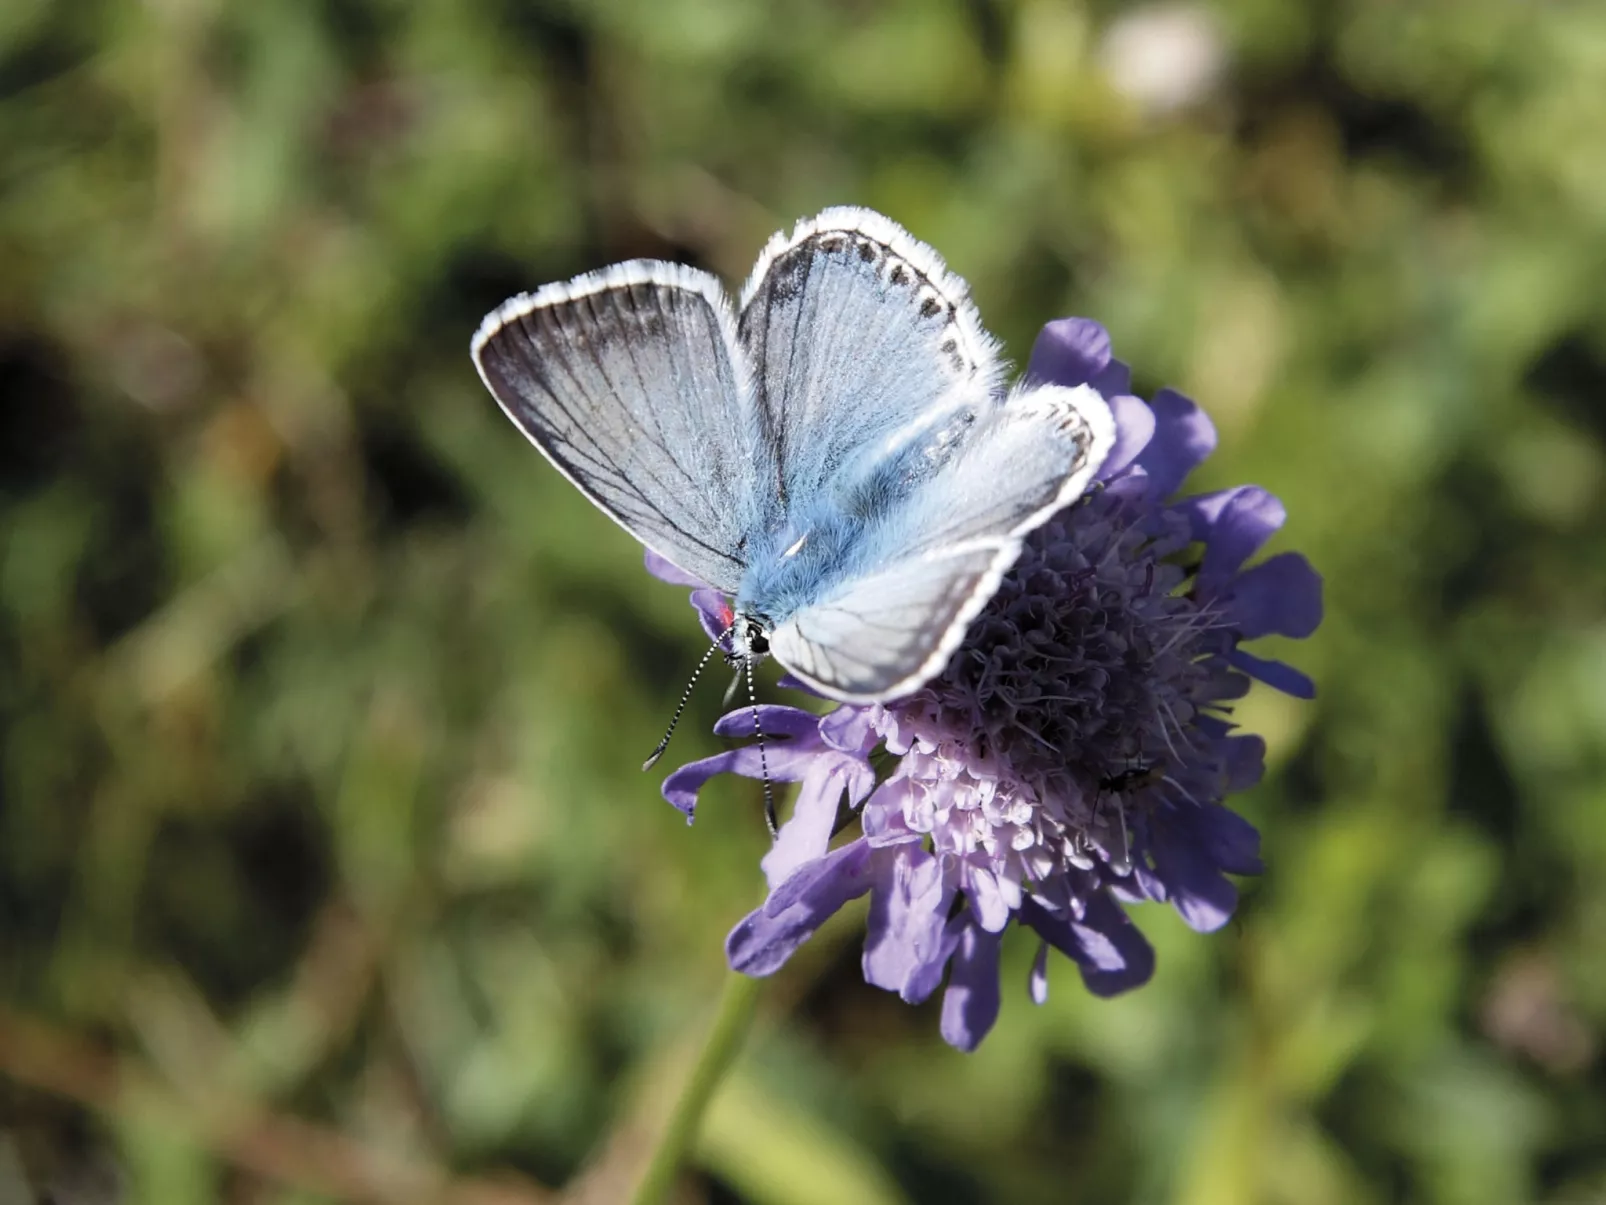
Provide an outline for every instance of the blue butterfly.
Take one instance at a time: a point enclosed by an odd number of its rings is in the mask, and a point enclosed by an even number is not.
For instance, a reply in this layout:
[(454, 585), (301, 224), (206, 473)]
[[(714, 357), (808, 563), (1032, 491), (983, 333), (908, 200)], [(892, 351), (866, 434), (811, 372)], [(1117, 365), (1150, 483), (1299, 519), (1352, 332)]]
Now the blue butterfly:
[(651, 550), (732, 598), (731, 660), (747, 665), (768, 653), (818, 693), (849, 702), (887, 701), (913, 692), (941, 671), (1018, 556), (1024, 537), (1086, 491), (1115, 441), (1114, 421), (1102, 397), (1090, 387), (1027, 386), (1005, 393), (997, 345), (982, 327), (965, 285), (934, 252), (887, 218), (865, 209), (837, 207), (769, 240), (734, 312), (717, 278), (686, 266), (640, 259), (512, 298), (486, 317), (471, 343), (479, 374), (506, 414), (586, 497)]

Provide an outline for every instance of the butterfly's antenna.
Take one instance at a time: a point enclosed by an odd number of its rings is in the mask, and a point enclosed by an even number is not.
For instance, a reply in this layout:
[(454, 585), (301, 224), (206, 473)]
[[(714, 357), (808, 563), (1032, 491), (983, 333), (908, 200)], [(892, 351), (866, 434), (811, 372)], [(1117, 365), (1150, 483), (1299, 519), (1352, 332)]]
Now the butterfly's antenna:
[(666, 750), (678, 723), (684, 712), (698, 679), (712, 656), (721, 646), (729, 629), (720, 635), (703, 655), (686, 687), (663, 737), (643, 764), (643, 771), (650, 770)]
[(764, 734), (762, 728), (753, 679), (753, 657), (749, 655), (743, 658), (743, 667), (746, 679), (753, 718), (754, 730), (759, 753), (764, 795), (766, 824), (773, 839), (778, 837), (778, 826), (772, 784), (768, 773)]

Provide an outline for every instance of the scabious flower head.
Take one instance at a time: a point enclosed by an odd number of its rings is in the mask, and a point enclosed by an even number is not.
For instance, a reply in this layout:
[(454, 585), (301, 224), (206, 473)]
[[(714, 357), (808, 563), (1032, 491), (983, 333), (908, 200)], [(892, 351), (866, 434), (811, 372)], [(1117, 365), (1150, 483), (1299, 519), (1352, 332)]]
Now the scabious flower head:
[[(1264, 742), (1235, 730), (1227, 715), (1254, 678), (1300, 698), (1315, 694), (1311, 680), (1285, 664), (1253, 657), (1240, 644), (1261, 635), (1309, 636), (1321, 619), (1321, 580), (1303, 557), (1289, 552), (1244, 567), (1285, 518), (1280, 502), (1253, 485), (1176, 499), (1185, 476), (1215, 448), (1214, 428), (1193, 401), (1167, 389), (1147, 403), (1129, 394), (1130, 375), (1095, 322), (1069, 318), (1046, 326), (1032, 353), (1027, 376), (1043, 383), (1094, 386), (1112, 406), (1119, 437), (1094, 490), (1036, 531), (947, 668), (921, 690), (888, 704), (838, 706), (823, 717), (792, 707), (760, 707), (770, 777), (802, 784), (791, 816), (763, 863), (770, 897), (733, 929), (726, 946), (732, 967), (753, 975), (771, 974), (846, 901), (870, 893), (863, 965), (866, 980), (918, 1003), (944, 985), (941, 1034), (958, 1049), (974, 1049), (997, 1019), (1000, 939), (1012, 921), (1032, 929), (1041, 941), (1028, 986), (1034, 1001), (1047, 999), (1046, 959), (1050, 946), (1074, 960), (1088, 989), (1104, 997), (1141, 985), (1153, 973), (1153, 950), (1120, 905), (1145, 900), (1170, 903), (1196, 931), (1214, 930), (1230, 918), (1238, 893), (1226, 875), (1259, 873), (1258, 832), (1221, 800), (1259, 781)], [(664, 795), (690, 817), (699, 788), (716, 773), (761, 774), (758, 750), (750, 745), (682, 767), (665, 780)], [(712, 637), (728, 627), (728, 610), (718, 593), (701, 589), (692, 596)], [(753, 715), (745, 708), (723, 717), (716, 731), (751, 736)], [(859, 835), (833, 846), (844, 810), (858, 818)], [(878, 775), (869, 758), (880, 748), (895, 760)], [(649, 555), (649, 568), (673, 581), (686, 579)]]

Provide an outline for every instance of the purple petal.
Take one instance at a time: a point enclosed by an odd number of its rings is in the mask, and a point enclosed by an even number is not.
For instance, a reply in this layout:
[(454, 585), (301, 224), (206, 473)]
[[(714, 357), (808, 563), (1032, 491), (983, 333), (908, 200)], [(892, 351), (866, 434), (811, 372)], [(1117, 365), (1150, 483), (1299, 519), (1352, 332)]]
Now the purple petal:
[(873, 724), (869, 708), (849, 705), (841, 705), (820, 719), (818, 727), (821, 737), (826, 743), (839, 750), (860, 755), (868, 754), (881, 739)]
[(985, 867), (972, 864), (965, 868), (965, 888), (969, 903), (979, 925), (988, 932), (999, 933), (1006, 927), (1010, 919), (1011, 911), (997, 878), (992, 871)]
[(927, 832), (911, 828), (908, 818), (909, 813), (916, 810), (913, 805), (917, 802), (916, 792), (929, 791), (929, 786), (909, 777), (896, 774), (879, 786), (861, 811), (861, 827), (863, 834), (874, 846), (881, 847), (923, 841)]
[(790, 817), (781, 828), (776, 840), (760, 864), (772, 889), (789, 879), (801, 866), (825, 854), (830, 844), (840, 803), (846, 794), (848, 807), (859, 805), (875, 786), (875, 774), (868, 762), (848, 755), (824, 752), (816, 756), (805, 775)]
[(1161, 389), (1150, 404), (1155, 416), (1155, 435), (1136, 462), (1146, 470), (1152, 480), (1155, 498), (1168, 498), (1179, 490), (1189, 473), (1215, 450), (1217, 441), (1214, 427), (1207, 415), (1187, 397), (1170, 389)]
[(1322, 580), (1303, 555), (1289, 552), (1276, 555), (1239, 573), (1231, 585), (1232, 613), (1235, 626), (1244, 638), (1249, 639), (1268, 634), (1278, 634), (1295, 638), (1307, 638), (1317, 629), (1322, 617)]
[(826, 697), (810, 686), (789, 673), (783, 673), (778, 681), (778, 687), (787, 690), (793, 690), (808, 694), (818, 698)]
[(1047, 961), (1049, 946), (1046, 941), (1041, 940), (1029, 974), (1028, 988), (1030, 997), (1034, 1003), (1040, 1006), (1047, 1002), (1049, 989), (1047, 974)]
[(1112, 874), (1103, 889), (1116, 901), (1126, 904), (1137, 904), (1151, 902), (1163, 902), (1153, 893), (1156, 887), (1163, 893), (1163, 886), (1158, 885), (1147, 868), (1134, 864), (1133, 871), (1123, 878), (1116, 878)]
[(667, 776), (661, 786), (661, 795), (685, 815), (689, 824), (694, 820), (698, 794), (707, 781), (718, 774), (730, 772), (734, 765), (734, 752), (727, 752), (683, 765)]
[(1252, 684), (1249, 678), (1245, 674), (1232, 672), (1222, 665), (1219, 658), (1212, 657), (1206, 660), (1217, 669), (1211, 681), (1211, 696), (1217, 703), (1246, 697)]
[(691, 604), (697, 612), (701, 626), (711, 641), (722, 641), (733, 624), (734, 616), (727, 599), (721, 592), (710, 587), (703, 587), (693, 591), (690, 597)]
[(1189, 926), (1200, 933), (1217, 930), (1229, 920), (1238, 900), (1237, 889), (1220, 872), (1215, 861), (1197, 841), (1190, 825), (1172, 813), (1157, 813), (1153, 819), (1150, 835), (1150, 849), (1156, 875), (1165, 883), (1176, 911)]
[[(1126, 885), (1119, 882), (1111, 885), (1109, 889), (1127, 902), (1140, 902), (1145, 899), (1159, 903), (1169, 903), (1169, 892), (1165, 884), (1143, 860), (1134, 861), (1133, 870)], [(1136, 884), (1136, 898), (1132, 898), (1120, 890), (1124, 885), (1130, 889), (1129, 884)]]
[(1026, 373), (1027, 382), (1035, 384), (1048, 384), (1072, 387), (1090, 383), (1110, 365), (1111, 345), (1107, 331), (1097, 322), (1081, 318), (1065, 318), (1047, 323), (1034, 342)]
[(1103, 396), (1107, 398), (1130, 394), (1131, 386), (1131, 368), (1124, 362), (1118, 359), (1112, 359), (1104, 370), (1094, 376), (1088, 383)]
[(1192, 526), (1193, 538), (1206, 544), (1204, 559), (1199, 574), (1201, 593), (1209, 599), (1222, 593), (1239, 569), (1285, 521), (1286, 510), (1277, 498), (1257, 486), (1241, 486), (1227, 490), (1185, 499), (1176, 504), (1175, 509), (1187, 515)]
[(689, 763), (672, 772), (663, 782), (661, 789), (664, 798), (687, 816), (689, 822), (694, 816), (697, 795), (709, 779), (718, 774), (727, 773), (758, 779), (767, 774), (771, 780), (786, 782), (803, 780), (823, 756), (844, 758), (848, 755), (822, 753), (817, 737), (812, 741), (770, 741), (761, 752), (756, 743)]
[(1223, 738), (1223, 761), (1226, 778), (1225, 786), (1228, 793), (1234, 793), (1246, 790), (1258, 784), (1264, 773), (1265, 742), (1263, 738), (1253, 735), (1238, 735)]
[[(824, 743), (819, 733), (820, 717), (798, 708), (783, 705), (761, 704), (757, 709), (757, 719), (767, 739), (790, 738), (800, 745), (806, 743), (813, 748), (821, 748)], [(752, 737), (754, 733), (754, 709), (748, 705), (726, 713), (715, 722), (714, 729), (716, 734), (732, 737)]]
[(1115, 419), (1116, 427), (1116, 442), (1098, 474), (1098, 479), (1108, 481), (1128, 468), (1149, 443), (1155, 433), (1155, 417), (1150, 407), (1140, 399), (1127, 395), (1115, 395), (1107, 399)]
[(671, 584), (701, 588), (709, 588), (707, 583), (680, 569), (666, 558), (650, 549), (645, 549), (645, 567), (652, 576)]
[(1105, 998), (1144, 984), (1153, 975), (1154, 950), (1129, 918), (1104, 892), (1095, 892), (1088, 900), (1083, 918), (1079, 921), (1050, 913), (1030, 898), (1024, 903), (1019, 916), (1048, 942), (1076, 962), (1088, 991)]
[(1315, 683), (1308, 676), (1280, 661), (1262, 659), (1236, 648), (1229, 656), (1231, 663), (1238, 668), (1278, 690), (1293, 697), (1304, 699), (1313, 699), (1316, 693)]
[(1225, 806), (1213, 802), (1196, 806), (1187, 804), (1188, 821), (1193, 837), (1208, 858), (1224, 872), (1243, 875), (1261, 874), (1265, 867), (1259, 855), (1260, 833), (1248, 820)]
[(1121, 474), (1106, 481), (1105, 497), (1147, 505), (1151, 505), (1159, 496), (1153, 483), (1141, 465), (1134, 463), (1127, 466)]
[(839, 848), (799, 871), (762, 907), (749, 914), (731, 931), (726, 944), (728, 962), (735, 971), (756, 976), (768, 975), (778, 969), (826, 920), (848, 902), (869, 890), (875, 875), (875, 862), (869, 845), (861, 840)]
[(1095, 968), (1084, 965), (1079, 968), (1086, 986), (1093, 994), (1108, 997), (1141, 985), (1151, 978), (1156, 963), (1153, 948), (1123, 910), (1103, 893), (1097, 893), (1089, 899), (1083, 920), (1077, 927), (1090, 935), (1083, 940), (1091, 941), (1092, 934), (1102, 936), (1116, 956), (1112, 965)]
[(957, 1049), (967, 1052), (974, 1050), (996, 1022), (1000, 1006), (999, 963), (1001, 935), (983, 930), (960, 917), (956, 922), (962, 926), (951, 964), (948, 986), (944, 994), (940, 1027), (944, 1040)]
[(898, 992), (907, 1002), (918, 1003), (935, 990), (954, 943), (945, 939), (946, 919), (953, 893), (944, 883), (939, 860), (916, 845), (902, 845), (891, 856), (891, 873), (879, 877), (873, 890), (862, 962), (864, 979), (875, 986)]

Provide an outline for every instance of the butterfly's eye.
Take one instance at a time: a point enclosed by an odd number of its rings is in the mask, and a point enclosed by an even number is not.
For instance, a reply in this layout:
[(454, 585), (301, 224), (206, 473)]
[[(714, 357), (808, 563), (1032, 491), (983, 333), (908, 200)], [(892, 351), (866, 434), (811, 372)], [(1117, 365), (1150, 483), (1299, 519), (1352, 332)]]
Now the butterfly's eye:
[(762, 656), (767, 654), (769, 650), (766, 632), (757, 622), (749, 621), (746, 626), (745, 631), (746, 642), (748, 650), (753, 656)]

